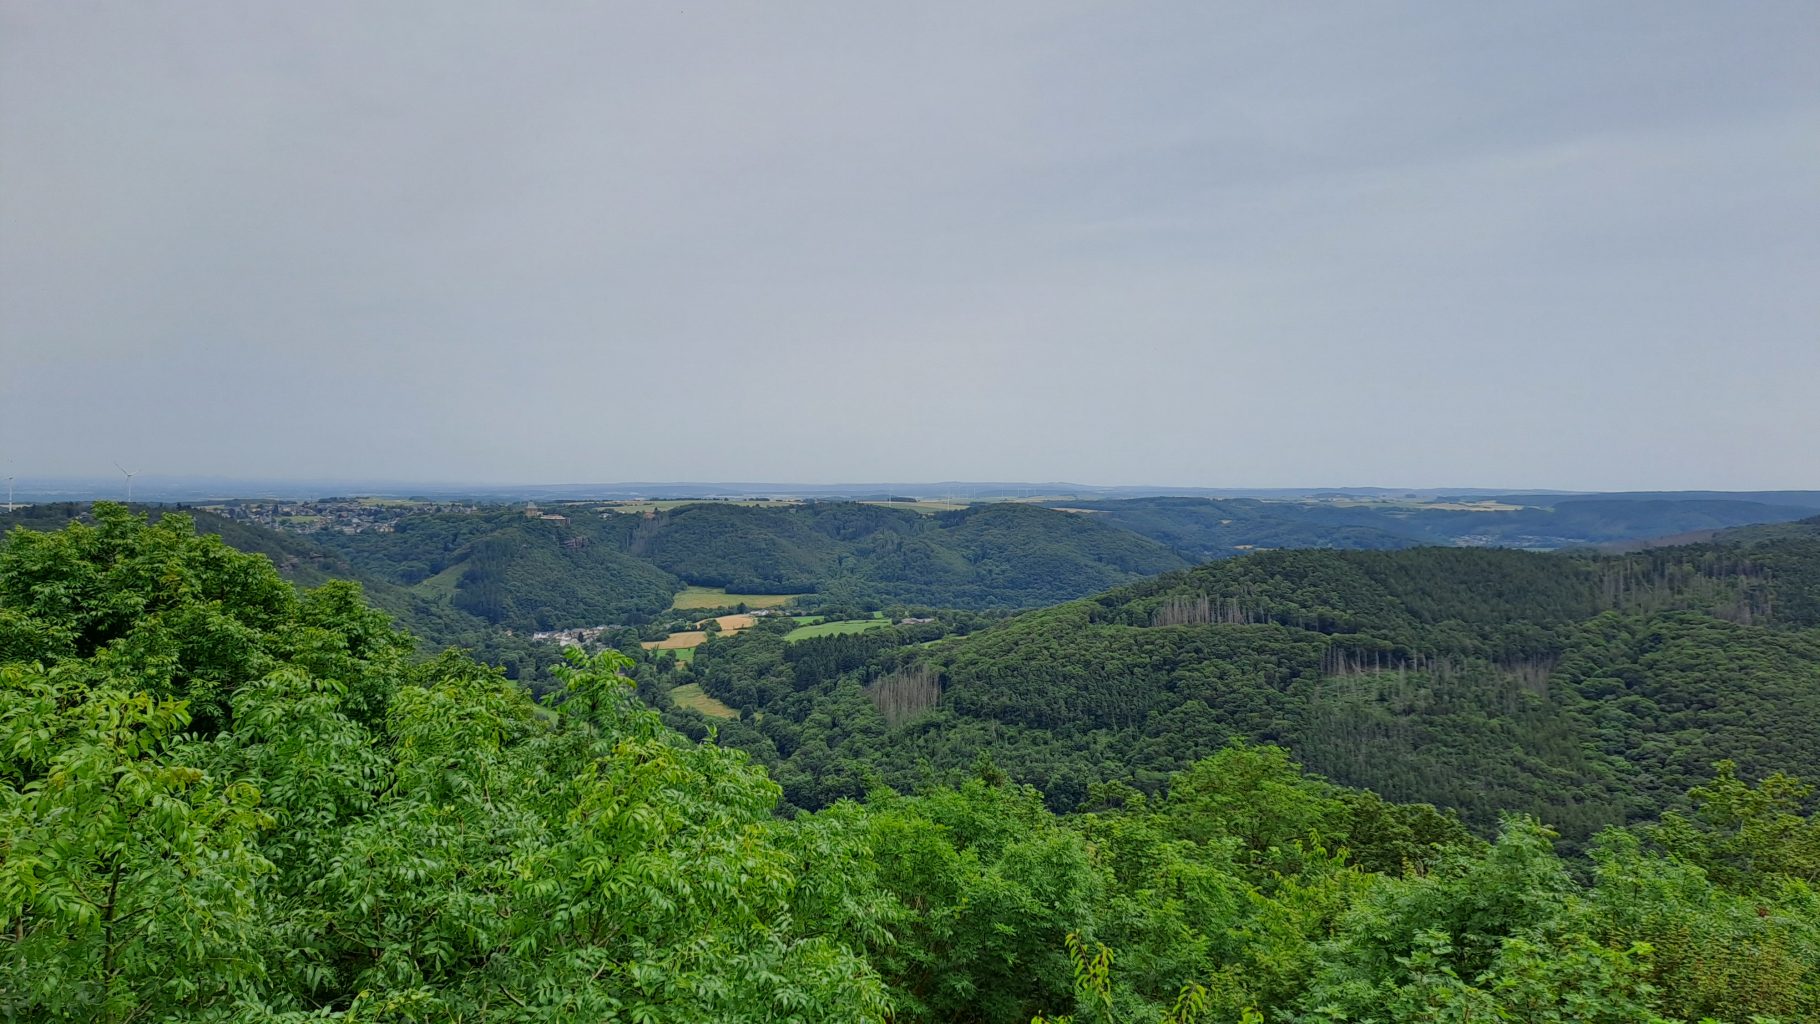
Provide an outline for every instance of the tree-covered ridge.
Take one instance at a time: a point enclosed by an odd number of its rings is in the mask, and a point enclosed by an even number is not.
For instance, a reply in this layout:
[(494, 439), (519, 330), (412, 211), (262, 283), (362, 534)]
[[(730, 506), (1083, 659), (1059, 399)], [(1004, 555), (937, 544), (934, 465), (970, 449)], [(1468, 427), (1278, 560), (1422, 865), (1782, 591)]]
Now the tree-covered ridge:
[[(899, 787), (960, 770), (986, 750), (1016, 779), (1037, 785), (1059, 809), (1080, 806), (1094, 783), (1121, 780), (1149, 790), (1236, 735), (1291, 747), (1309, 766), (1345, 783), (1457, 809), (1476, 827), (1489, 830), (1506, 810), (1534, 813), (1580, 843), (1606, 825), (1654, 817), (1703, 777), (1716, 752), (1728, 753), (1749, 773), (1820, 771), (1820, 634), (1810, 609), (1817, 546), (1800, 537), (1768, 543), (1663, 549), (1619, 557), (1548, 555), (1488, 549), (1422, 549), (1388, 552), (1282, 551), (1217, 562), (1011, 619), (1002, 625), (929, 646), (876, 634), (847, 661), (817, 675), (780, 663), (763, 636), (741, 637), (698, 655), (692, 674), (709, 693), (752, 715), (722, 727), (722, 737), (769, 765), (792, 802), (807, 808), (859, 793), (873, 774)], [(939, 679), (939, 700), (924, 696), (922, 714), (885, 716), (881, 704), (899, 679)]]
[(1068, 513), (1008, 504), (977, 506), (927, 517), (906, 510), (851, 503), (814, 503), (767, 508), (704, 503), (656, 513), (635, 526), (628, 549), (692, 584), (722, 587), (733, 592), (821, 593), (845, 601), (923, 604), (958, 608), (1031, 607), (1093, 592), (1098, 587), (1180, 567), (1183, 560), (1151, 542)]
[[(469, 513), (429, 512), (401, 516), (389, 530), (299, 536), (199, 511), (185, 513), (205, 532), (218, 535), (232, 547), (268, 556), (288, 580), (307, 588), (335, 579), (358, 580), (369, 599), (433, 650), (462, 648), (540, 690), (557, 686), (549, 671), (560, 655), (555, 646), (530, 639), (536, 630), (605, 625), (641, 626), (663, 620), (674, 596), (688, 585), (728, 586), (736, 592), (800, 593), (818, 606), (835, 608), (956, 607), (1005, 611), (1067, 600), (1182, 565), (1180, 558), (1139, 537), (1065, 513), (1022, 506), (984, 506), (937, 517), (858, 503), (825, 503), (771, 508), (701, 503), (650, 516), (582, 511), (556, 522), (527, 516), (521, 508), (492, 507)], [(40, 531), (87, 519), (86, 506), (62, 503), (25, 509), (15, 520)], [(690, 628), (686, 612), (672, 628)]]
[[(1395, 549), (1424, 544), (1555, 546), (1784, 518), (1806, 511), (1737, 500), (1562, 500), (1551, 507), (1495, 512), (1239, 499), (1152, 498), (1074, 502), (1068, 511), (1011, 503), (977, 505), (936, 515), (850, 502), (738, 505), (706, 501), (637, 516), (590, 504), (565, 505), (555, 521), (527, 515), (521, 507), (485, 506), (465, 512), (405, 510), (383, 529), (348, 534), (326, 529), (305, 537), (199, 512), (193, 519), (237, 548), (268, 555), (291, 581), (311, 587), (332, 578), (359, 579), (373, 601), (434, 644), (486, 648), (497, 659), (521, 665), (533, 660), (504, 638), (504, 632), (650, 621), (667, 609), (670, 596), (686, 585), (721, 587), (733, 592), (819, 594), (821, 600), (842, 605), (1025, 609), (1077, 598), (1198, 561), (1265, 548)], [(81, 514), (80, 505), (52, 505), (19, 512), (8, 521), (51, 529)], [(1525, 517), (1545, 516), (1561, 536), (1537, 538), (1509, 525)]]
[[(414, 662), (411, 643), (342, 583), (298, 595), (271, 568), (168, 516), (151, 527), (117, 507), (99, 506), (95, 526), (10, 534), (0, 552), (0, 1018), (37, 1021), (850, 1021), (1021, 1024), (1040, 1014), (1096, 1021), (1430, 1022), (1480, 1020), (1793, 1024), (1820, 1016), (1820, 831), (1806, 786), (1782, 774), (1751, 781), (1729, 762), (1660, 823), (1598, 835), (1585, 875), (1561, 860), (1540, 823), (1510, 816), (1486, 843), (1431, 806), (1396, 804), (1307, 775), (1278, 747), (1222, 743), (1149, 795), (1120, 784), (1093, 787), (1080, 814), (1061, 816), (983, 757), (960, 785), (885, 790), (787, 819), (772, 813), (780, 791), (738, 753), (671, 733), (631, 693), (624, 658), (574, 659), (562, 697), (541, 707), (496, 673), (454, 654)], [(808, 686), (883, 652), (863, 635), (827, 638), (785, 662)]]
[(1814, 506), (1790, 501), (1791, 496), (1763, 495), (1784, 501), (1746, 500), (1742, 497), (1666, 497), (1644, 500), (1615, 497), (1571, 497), (1535, 506), (1533, 496), (1512, 496), (1521, 506), (1490, 511), (1413, 505), (1280, 501), (1239, 498), (1168, 497), (1068, 500), (1067, 506), (1091, 510), (1103, 520), (1160, 542), (1195, 562), (1233, 557), (1255, 549), (1277, 548), (1396, 549), (1420, 546), (1499, 546), (1550, 549), (1723, 530), (1748, 524), (1781, 522), (1812, 517)]
[(1063, 512), (1012, 505), (981, 506), (935, 516), (857, 503), (815, 503), (770, 507), (702, 503), (644, 515), (579, 510), (561, 523), (527, 518), (518, 511), (406, 516), (393, 532), (321, 535), (359, 569), (405, 586), (446, 585), (454, 606), (488, 621), (523, 629), (647, 621), (684, 585), (719, 587), (738, 593), (819, 593), (829, 600), (876, 604), (905, 603), (964, 608), (1028, 608), (1077, 597), (1186, 564), (1178, 555), (1129, 532)]

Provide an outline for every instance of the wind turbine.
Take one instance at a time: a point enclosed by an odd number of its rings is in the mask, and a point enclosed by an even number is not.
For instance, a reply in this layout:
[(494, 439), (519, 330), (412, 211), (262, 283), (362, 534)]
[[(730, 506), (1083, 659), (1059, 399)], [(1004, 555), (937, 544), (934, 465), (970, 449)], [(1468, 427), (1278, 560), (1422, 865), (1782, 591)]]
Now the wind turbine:
[(113, 463), (125, 477), (126, 491), (126, 502), (130, 504), (132, 497), (132, 485), (133, 477), (137, 475), (137, 471), (130, 471), (121, 466), (117, 461)]

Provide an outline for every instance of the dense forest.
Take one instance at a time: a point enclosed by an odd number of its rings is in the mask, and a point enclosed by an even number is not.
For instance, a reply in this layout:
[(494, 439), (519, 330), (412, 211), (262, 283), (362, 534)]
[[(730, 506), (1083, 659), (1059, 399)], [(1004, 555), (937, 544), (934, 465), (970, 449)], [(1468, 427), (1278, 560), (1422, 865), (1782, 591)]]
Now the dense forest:
[[(0, 1017), (38, 1021), (539, 1021), (1254, 1022), (1798, 1022), (1820, 1017), (1820, 826), (1802, 781), (1720, 759), (1749, 729), (1706, 733), (1710, 765), (1660, 818), (1601, 830), (1565, 859), (1545, 821), (1508, 813), (1477, 835), (1449, 813), (1306, 774), (1282, 747), (1223, 739), (1153, 785), (1097, 783), (1062, 816), (987, 753), (950, 784), (879, 785), (811, 812), (779, 813), (782, 790), (738, 750), (681, 736), (633, 694), (633, 677), (654, 670), (612, 652), (571, 655), (560, 692), (540, 703), (499, 673), (451, 652), (427, 659), (347, 582), (294, 590), (263, 556), (240, 554), (176, 514), (153, 523), (106, 504), (58, 533), (13, 530), (0, 550)], [(1665, 650), (1677, 672), (1733, 664), (1729, 655), (1672, 653), (1749, 634), (1754, 657), (1792, 669), (1814, 619), (1790, 591), (1813, 568), (1811, 538), (1743, 550), (1697, 549), (1609, 562), (1469, 551), (1399, 556), (1284, 555), (1197, 569), (923, 648), (946, 666), (1042, 652), (1063, 671), (1071, 637), (1124, 629), (1156, 636), (1232, 633), (1223, 655), (1247, 679), (1255, 661), (1301, 644), (1320, 678), (1430, 677), (1445, 658), (1516, 673), (1567, 633), (1595, 630), (1548, 678), (1605, 679), (1669, 714), (1714, 712), (1648, 696), (1691, 693), (1650, 662)], [(1079, 693), (1071, 710), (1121, 728), (1122, 669), (1080, 662), (1069, 679), (1110, 681)], [(797, 644), (804, 679), (846, 678), (892, 652)], [(1056, 723), (1022, 676), (968, 698), (1018, 711), (1030, 731)], [(901, 696), (914, 705), (916, 665), (897, 664)]]
[(1421, 546), (1499, 546), (1535, 549), (1554, 549), (1723, 530), (1748, 524), (1786, 522), (1810, 517), (1820, 510), (1808, 496), (1792, 494), (1761, 496), (1772, 500), (1746, 500), (1742, 497), (1570, 497), (1508, 496), (1517, 507), (1444, 507), (1374, 503), (1305, 502), (1167, 497), (1069, 500), (1068, 505), (1163, 544), (1194, 562), (1231, 557), (1262, 548), (1394, 549)]
[(933, 516), (855, 503), (806, 504), (769, 508), (705, 503), (649, 514), (579, 512), (560, 524), (525, 517), (516, 510), (406, 517), (391, 533), (323, 534), (319, 538), (363, 572), (402, 586), (446, 590), (454, 607), (487, 621), (521, 630), (646, 621), (669, 606), (672, 595), (687, 584), (745, 593), (819, 594), (828, 600), (869, 603), (910, 602), (965, 608), (1022, 608), (1048, 604), (1184, 565), (1180, 556), (1129, 532), (1056, 511), (1009, 505), (981, 506)]
[[(1722, 754), (1749, 772), (1820, 773), (1820, 521), (1748, 531), (1732, 542), (1605, 556), (1430, 548), (1389, 552), (1281, 551), (1210, 563), (945, 639), (885, 631), (816, 642), (830, 651), (814, 659), (764, 629), (699, 650), (688, 677), (743, 715), (719, 726), (720, 742), (741, 747), (772, 769), (793, 805), (811, 809), (864, 793), (876, 780), (904, 788), (964, 773), (983, 752), (1062, 811), (1087, 805), (1096, 784), (1120, 782), (1148, 792), (1234, 736), (1287, 746), (1307, 765), (1345, 784), (1452, 808), (1483, 832), (1512, 809), (1541, 817), (1579, 844), (1608, 824), (1644, 820), (1674, 806)], [(698, 734), (707, 724), (675, 711), (672, 724)], [(661, 684), (664, 665), (645, 671)]]

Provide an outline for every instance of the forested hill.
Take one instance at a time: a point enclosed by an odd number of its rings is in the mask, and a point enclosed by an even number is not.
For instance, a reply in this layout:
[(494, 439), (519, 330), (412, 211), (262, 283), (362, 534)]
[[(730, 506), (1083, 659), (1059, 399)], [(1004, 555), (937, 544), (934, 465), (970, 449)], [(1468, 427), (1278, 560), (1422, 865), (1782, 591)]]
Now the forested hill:
[[(1234, 557), (1258, 548), (1394, 549), (1430, 545), (1554, 549), (1722, 530), (1747, 524), (1784, 522), (1814, 516), (1814, 504), (1780, 492), (1755, 500), (1741, 496), (1647, 496), (1549, 497), (1546, 504), (1508, 505), (1500, 503), (1399, 505), (1392, 502), (1276, 501), (1236, 498), (1168, 497), (1072, 500), (1063, 503), (1163, 544), (1194, 561)], [(1511, 501), (1540, 501), (1532, 496), (1511, 496)]]
[[(633, 1021), (642, 1024), (1066, 1024), (1525, 1022), (1529, 1024), (1793, 1024), (1820, 1019), (1820, 828), (1801, 780), (1720, 764), (1686, 795), (1687, 813), (1600, 834), (1576, 873), (1537, 820), (1513, 815), (1482, 841), (1430, 806), (1393, 803), (1307, 775), (1278, 747), (1223, 743), (1150, 794), (1102, 786), (1091, 812), (1061, 817), (984, 756), (955, 784), (898, 794), (882, 787), (814, 813), (775, 814), (780, 790), (735, 750), (684, 739), (634, 698), (625, 655), (574, 656), (557, 695), (540, 705), (499, 674), (451, 653), (426, 662), (343, 582), (297, 593), (262, 558), (238, 553), (174, 515), (150, 526), (118, 506), (100, 505), (92, 520), (51, 534), (13, 530), (0, 550), (0, 1019), (59, 1024), (207, 1021), (229, 1024)], [(1348, 558), (1303, 572), (1175, 576), (1170, 583), (1057, 610), (1091, 626), (1172, 603), (1229, 583), (1237, 611), (1303, 620), (1324, 571), (1371, 607), (1375, 590), (1410, 592), (1394, 561)], [(1660, 564), (1662, 576), (1612, 584), (1602, 571), (1467, 611), (1465, 632), (1512, 608), (1566, 622), (1599, 592), (1650, 600), (1688, 581)], [(1448, 553), (1455, 586), (1535, 581), (1523, 556)], [(1401, 621), (1419, 628), (1458, 591), (1443, 587)]]
[[(899, 785), (969, 764), (982, 751), (1065, 809), (1085, 803), (1095, 782), (1125, 781), (1146, 789), (1236, 736), (1288, 745), (1309, 766), (1347, 784), (1459, 809), (1474, 826), (1489, 829), (1504, 810), (1527, 810), (1581, 839), (1607, 824), (1653, 817), (1725, 755), (1754, 771), (1820, 772), (1820, 526), (1810, 525), (1760, 540), (1665, 549), (1621, 557), (1435, 548), (1385, 552), (1277, 551), (1215, 562), (1015, 618), (995, 628), (927, 646), (874, 650), (857, 671), (768, 688), (762, 662), (739, 668), (741, 638), (695, 668), (708, 692), (759, 714), (754, 725), (730, 722), (721, 735), (774, 766), (792, 799), (810, 807), (862, 786), (869, 771)], [(890, 723), (871, 708), (910, 680), (939, 679), (939, 701)]]
[[(1529, 1024), (1793, 1024), (1820, 1019), (1820, 828), (1801, 780), (1719, 765), (1685, 796), (1688, 813), (1601, 834), (1576, 873), (1541, 822), (1513, 815), (1482, 841), (1430, 806), (1398, 804), (1307, 775), (1278, 747), (1223, 744), (1151, 794), (1103, 786), (1090, 813), (1060, 816), (984, 757), (959, 781), (779, 816), (779, 789), (738, 752), (671, 732), (633, 694), (625, 655), (574, 656), (559, 693), (540, 705), (497, 673), (453, 654), (415, 662), (411, 643), (343, 582), (297, 593), (271, 567), (170, 515), (150, 527), (117, 505), (99, 505), (91, 525), (7, 534), (0, 554), (0, 1018), (56, 1024), (206, 1021), (230, 1024), (633, 1021), (639, 1024), (1066, 1024), (1525, 1022)], [(1109, 613), (1221, 583), (1200, 572), (1091, 606)], [(1529, 580), (1519, 561), (1447, 562), (1476, 582)], [(1584, 595), (1570, 585), (1509, 606), (1570, 615)], [(1384, 562), (1350, 563), (1361, 591), (1403, 585)]]
[(897, 602), (968, 608), (1028, 608), (1064, 600), (1183, 565), (1183, 559), (1157, 544), (1107, 525), (1052, 510), (1007, 505), (978, 506), (932, 516), (855, 503), (802, 504), (771, 508), (702, 503), (644, 515), (576, 510), (559, 523), (526, 517), (518, 511), (406, 517), (391, 533), (325, 534), (321, 537), (362, 570), (420, 590), (445, 590), (454, 606), (495, 623), (524, 629), (644, 621), (669, 606), (672, 595), (686, 585), (720, 587), (736, 593), (819, 595), (824, 600), (877, 604)]
[[(306, 535), (198, 511), (196, 522), (240, 549), (268, 555), (288, 578), (307, 587), (332, 577), (355, 579), (403, 624), (439, 645), (460, 644), (523, 663), (505, 632), (653, 621), (686, 586), (720, 587), (732, 593), (804, 595), (803, 603), (868, 608), (907, 606), (1015, 610), (1060, 603), (1200, 561), (1270, 548), (1398, 549), (1421, 544), (1547, 546), (1787, 520), (1793, 508), (1732, 500), (1578, 500), (1508, 511), (1470, 511), (1345, 503), (1157, 498), (1083, 503), (1070, 511), (1013, 503), (980, 504), (925, 515), (901, 507), (845, 502), (742, 504), (703, 502), (628, 513), (611, 504), (568, 503), (546, 519), (519, 507), (481, 506), (461, 511), (421, 510), (405, 502), (383, 529), (319, 530)], [(5, 523), (54, 529), (86, 506), (47, 505), (6, 516)]]
[(966, 608), (1039, 606), (1081, 595), (1109, 585), (1183, 566), (1186, 561), (1154, 542), (1082, 516), (1019, 504), (984, 504), (924, 516), (902, 509), (852, 503), (815, 503), (766, 508), (703, 503), (655, 514), (632, 529), (629, 550), (692, 583), (756, 592), (819, 592), (847, 599), (902, 602)]
[[(721, 587), (736, 593), (816, 595), (823, 603), (922, 605), (974, 609), (1026, 609), (1064, 601), (1189, 564), (1155, 541), (1081, 515), (1024, 505), (989, 504), (925, 515), (901, 509), (854, 503), (807, 503), (761, 507), (700, 503), (643, 515), (574, 507), (558, 521), (529, 517), (521, 509), (499, 507), (472, 512), (408, 514), (383, 531), (313, 533), (303, 537), (198, 512), (197, 524), (243, 550), (266, 554), (295, 582), (312, 586), (331, 576), (357, 579), (404, 624), (442, 642), (466, 638), (478, 624), (529, 630), (650, 621), (687, 585)], [(82, 506), (60, 505), (22, 512), (16, 522), (40, 528), (57, 527), (82, 511)]]

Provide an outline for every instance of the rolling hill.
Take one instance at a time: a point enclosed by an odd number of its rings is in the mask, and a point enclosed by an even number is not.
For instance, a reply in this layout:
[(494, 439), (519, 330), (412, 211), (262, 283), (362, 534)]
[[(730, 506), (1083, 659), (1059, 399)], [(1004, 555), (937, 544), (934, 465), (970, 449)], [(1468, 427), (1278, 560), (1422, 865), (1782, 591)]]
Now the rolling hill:
[[(1549, 500), (1546, 504), (1520, 505), (1474, 498), (1478, 506), (1457, 503), (1400, 505), (1393, 502), (1290, 501), (1237, 498), (1159, 497), (1116, 500), (1090, 499), (1063, 503), (1167, 546), (1194, 562), (1225, 558), (1264, 548), (1322, 548), (1380, 550), (1430, 545), (1511, 547), (1544, 550), (1727, 529), (1744, 525), (1798, 520), (1815, 514), (1812, 505), (1704, 496), (1697, 497), (1591, 496)], [(1512, 502), (1540, 500), (1530, 496), (1509, 496)]]
[[(700, 662), (705, 690), (733, 704), (749, 703), (763, 718), (722, 728), (723, 741), (743, 745), (777, 772), (791, 799), (812, 807), (862, 788), (870, 772), (899, 787), (971, 765), (983, 752), (1064, 809), (1090, 802), (1094, 784), (1123, 781), (1146, 789), (1235, 737), (1285, 744), (1315, 771), (1388, 797), (1454, 807), (1481, 829), (1509, 809), (1531, 812), (1580, 840), (1604, 825), (1651, 817), (1726, 756), (1749, 772), (1820, 773), (1820, 520), (1725, 542), (1617, 556), (1432, 548), (1403, 551), (1277, 551), (1218, 561), (1013, 618), (999, 626), (927, 646), (887, 646), (875, 635), (864, 659), (770, 692), (745, 682), (765, 664), (737, 665), (742, 636), (718, 661)], [(885, 686), (918, 670), (940, 678), (940, 701), (893, 726), (873, 706)]]

